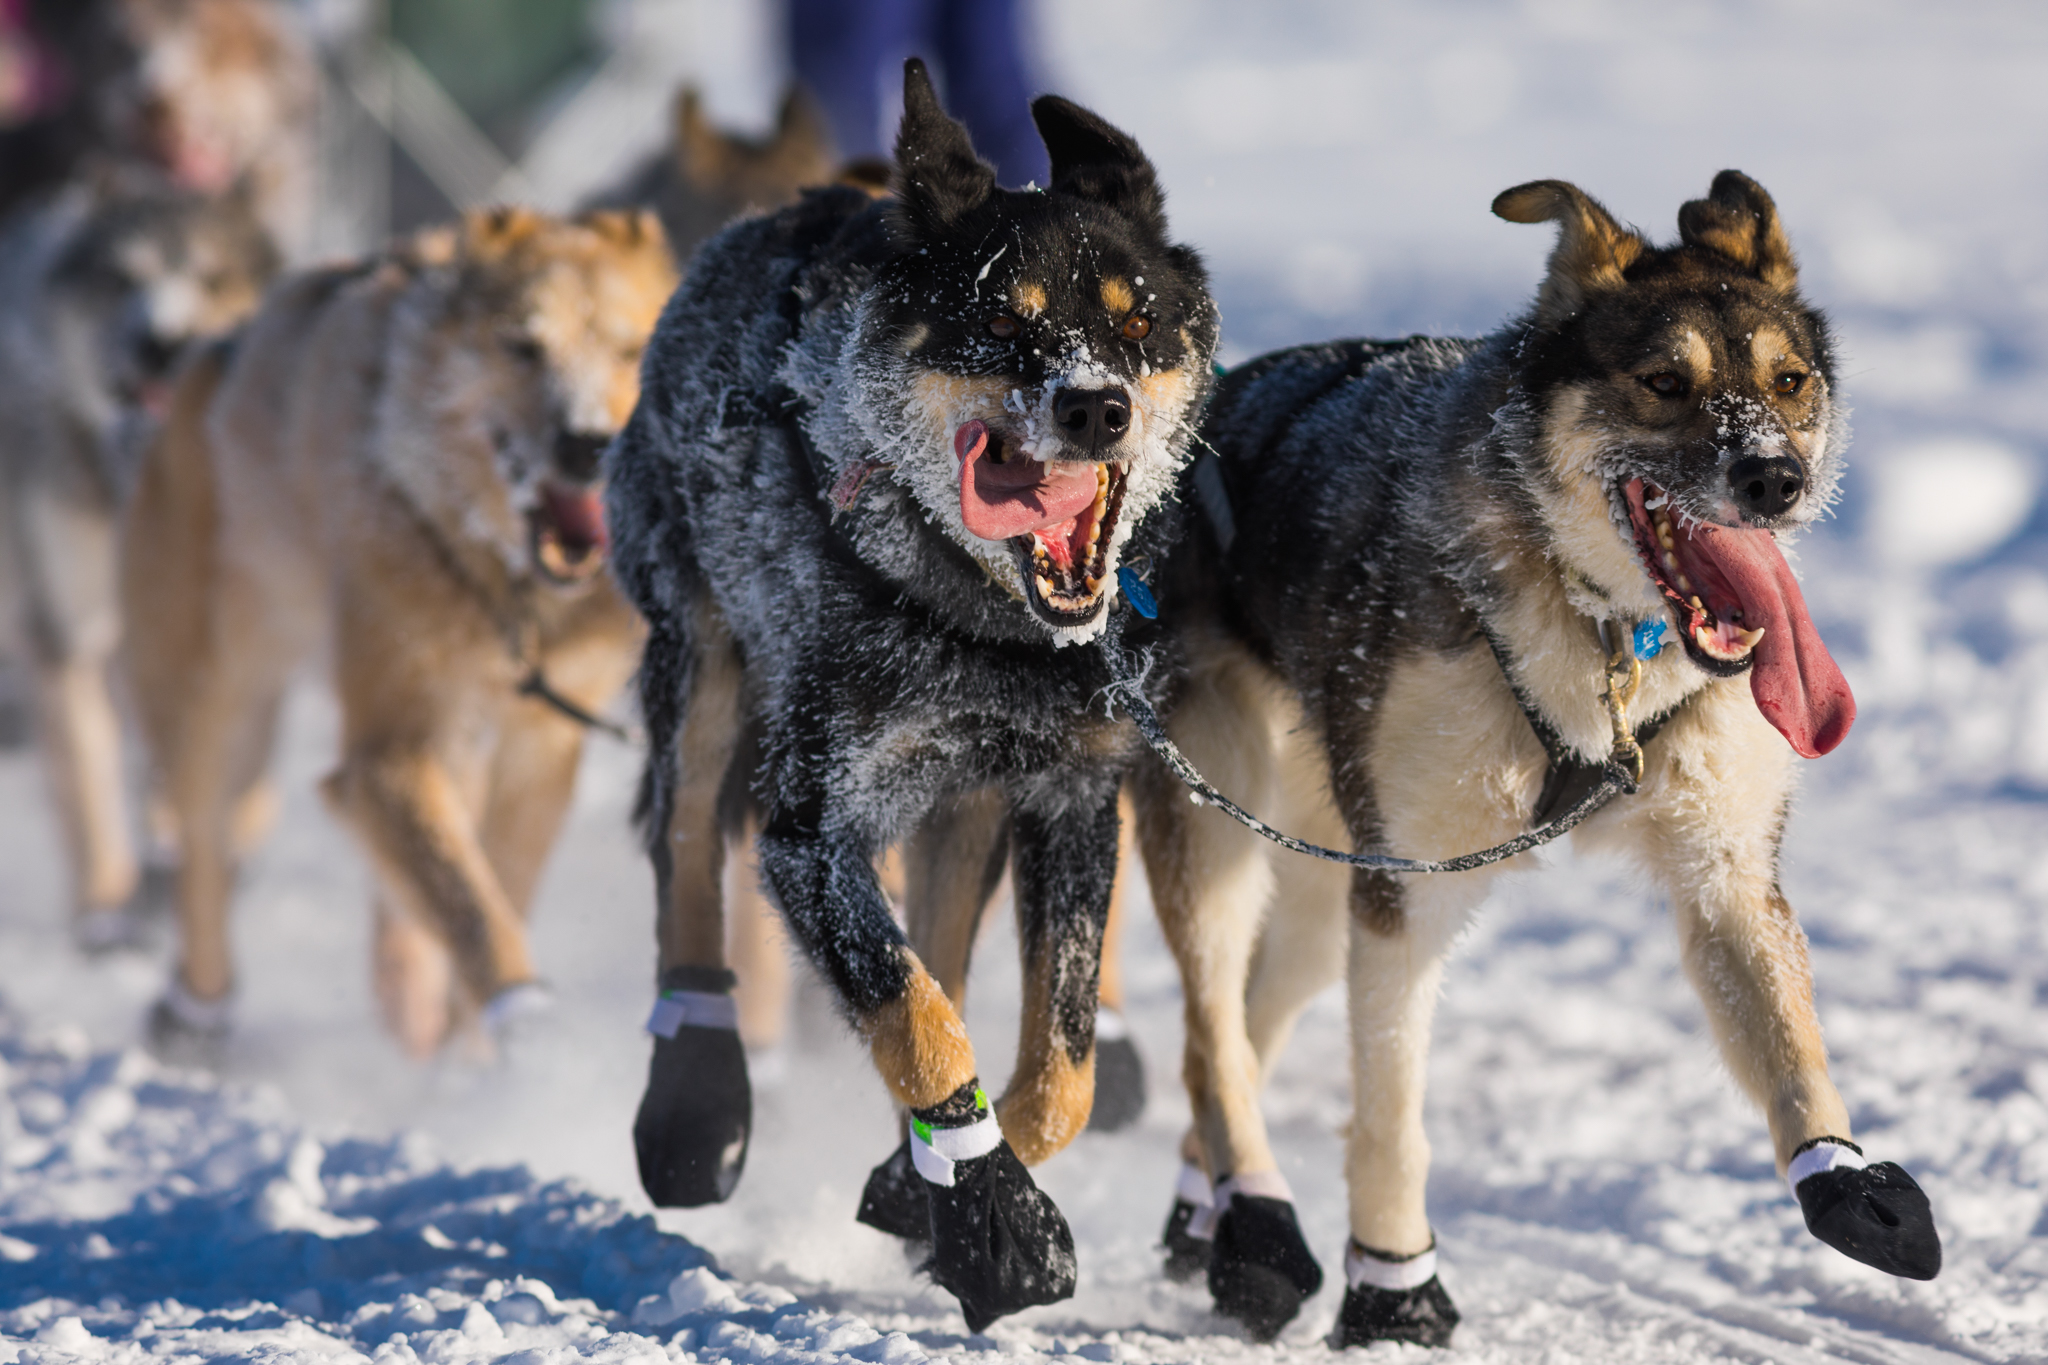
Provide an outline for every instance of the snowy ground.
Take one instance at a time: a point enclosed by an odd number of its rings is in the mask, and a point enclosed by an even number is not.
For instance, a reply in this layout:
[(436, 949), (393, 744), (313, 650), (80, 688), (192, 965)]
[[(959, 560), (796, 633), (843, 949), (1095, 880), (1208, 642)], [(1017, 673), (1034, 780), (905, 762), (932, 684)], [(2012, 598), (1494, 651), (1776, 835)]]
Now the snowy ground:
[[(1042, 12), (1047, 60), (1062, 88), (1134, 130), (1161, 162), (1179, 231), (1211, 252), (1234, 356), (1313, 336), (1487, 327), (1533, 290), (1548, 233), (1491, 219), (1490, 196), (1521, 179), (1569, 176), (1659, 237), (1721, 166), (1744, 168), (1779, 197), (1813, 295), (1840, 323), (1858, 435), (1843, 514), (1801, 556), (1811, 599), (1864, 707), (1844, 749), (1813, 766), (1787, 843), (1786, 888), (1811, 933), (1823, 1020), (1859, 1136), (1926, 1184), (1947, 1242), (1943, 1275), (1925, 1286), (1889, 1280), (1813, 1243), (1772, 1169), (1764, 1129), (1717, 1068), (1662, 910), (1618, 867), (1560, 856), (1503, 887), (1450, 971), (1431, 1069), (1432, 1212), (1464, 1324), (1446, 1362), (2048, 1361), (2048, 519), (2036, 497), (2048, 448), (2048, 22), (2032, 7), (1787, 3), (1655, 8), (1590, 1), (1385, 7), (1049, 0)], [(365, 870), (310, 790), (332, 751), (333, 709), (310, 688), (291, 707), (281, 827), (251, 868), (238, 906), (244, 1028), (220, 1081), (160, 1070), (128, 1048), (164, 968), (153, 958), (82, 964), (66, 947), (55, 836), (32, 762), (0, 753), (0, 1361), (374, 1357), (382, 1365), (479, 1359), (1018, 1360), (1058, 1354), (1126, 1361), (1321, 1359), (1338, 1292), (1326, 1289), (1275, 1347), (1253, 1347), (1156, 1268), (1179, 1124), (1177, 987), (1155, 930), (1139, 915), (1127, 946), (1134, 1025), (1154, 1071), (1154, 1104), (1133, 1132), (1085, 1136), (1042, 1170), (1081, 1247), (1079, 1293), (967, 1339), (949, 1299), (917, 1279), (888, 1240), (851, 1222), (862, 1177), (893, 1143), (886, 1105), (859, 1051), (820, 1008), (806, 1007), (784, 1076), (757, 1098), (757, 1141), (744, 1184), (725, 1207), (650, 1217), (633, 1178), (628, 1131), (644, 1062), (650, 928), (648, 877), (624, 828), (634, 757), (601, 742), (537, 907), (537, 951), (564, 1000), (557, 1027), (499, 1072), (403, 1064), (371, 1023)], [(1344, 1233), (1337, 1136), (1347, 1110), (1341, 998), (1314, 1004), (1274, 1084), (1268, 1108), (1311, 1242), (1333, 1275)], [(1015, 956), (999, 924), (978, 961), (970, 1023), (995, 1081), (1014, 1040)]]

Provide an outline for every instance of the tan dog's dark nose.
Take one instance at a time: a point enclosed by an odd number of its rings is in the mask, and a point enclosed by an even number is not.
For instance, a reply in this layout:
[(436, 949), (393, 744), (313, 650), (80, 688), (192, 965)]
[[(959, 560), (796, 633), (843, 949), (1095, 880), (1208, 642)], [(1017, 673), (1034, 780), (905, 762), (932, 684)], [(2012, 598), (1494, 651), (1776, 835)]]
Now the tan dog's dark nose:
[(1769, 521), (1784, 515), (1797, 505), (1804, 493), (1807, 476), (1799, 459), (1783, 455), (1743, 457), (1729, 467), (1728, 478), (1735, 504), (1745, 517), (1759, 521)]
[(586, 483), (595, 479), (600, 471), (603, 453), (613, 438), (608, 434), (562, 431), (555, 437), (554, 462), (559, 477), (571, 482)]

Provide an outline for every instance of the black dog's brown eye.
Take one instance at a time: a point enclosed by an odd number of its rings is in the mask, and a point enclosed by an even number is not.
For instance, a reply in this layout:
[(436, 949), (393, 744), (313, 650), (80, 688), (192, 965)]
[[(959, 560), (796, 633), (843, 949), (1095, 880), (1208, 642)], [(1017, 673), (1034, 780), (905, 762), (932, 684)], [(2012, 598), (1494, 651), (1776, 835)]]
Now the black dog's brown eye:
[(1776, 379), (1774, 385), (1775, 392), (1781, 395), (1792, 395), (1798, 393), (1803, 385), (1804, 375), (1789, 372), (1779, 375)]
[(1660, 396), (1673, 397), (1680, 396), (1686, 391), (1687, 385), (1683, 377), (1671, 372), (1661, 372), (1647, 377), (1642, 381)]
[(1152, 325), (1150, 319), (1138, 314), (1132, 314), (1122, 325), (1121, 334), (1124, 339), (1135, 342), (1144, 340), (1149, 334)]
[(1016, 318), (1008, 315), (997, 315), (988, 324), (990, 333), (999, 339), (1007, 340), (1015, 338), (1021, 330), (1020, 324)]

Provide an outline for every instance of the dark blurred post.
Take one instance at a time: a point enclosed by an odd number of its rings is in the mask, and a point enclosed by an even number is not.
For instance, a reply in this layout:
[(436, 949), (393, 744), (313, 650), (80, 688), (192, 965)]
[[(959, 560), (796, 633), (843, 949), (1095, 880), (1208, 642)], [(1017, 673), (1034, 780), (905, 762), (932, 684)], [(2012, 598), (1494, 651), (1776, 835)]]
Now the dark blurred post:
[(889, 155), (895, 128), (884, 125), (900, 108), (901, 67), (905, 57), (920, 55), (930, 64), (948, 110), (967, 125), (979, 153), (997, 167), (999, 182), (1012, 187), (1048, 179), (1047, 160), (1027, 107), (1035, 88), (1024, 49), (1021, 0), (788, 0), (788, 37), (793, 71), (826, 109), (839, 148), (851, 158)]

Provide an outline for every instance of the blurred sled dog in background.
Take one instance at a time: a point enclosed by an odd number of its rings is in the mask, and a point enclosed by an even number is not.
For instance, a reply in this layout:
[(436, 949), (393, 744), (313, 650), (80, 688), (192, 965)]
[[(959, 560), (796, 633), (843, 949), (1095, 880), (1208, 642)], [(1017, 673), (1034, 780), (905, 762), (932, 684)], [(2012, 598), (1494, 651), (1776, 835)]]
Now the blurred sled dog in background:
[(522, 921), (569, 799), (587, 721), (632, 675), (641, 628), (604, 571), (600, 454), (637, 399), (639, 356), (676, 276), (653, 214), (598, 211), (567, 222), (508, 208), (474, 212), (453, 228), (431, 229), (366, 262), (298, 275), (275, 289), (256, 319), (190, 365), (175, 393), (166, 429), (148, 454), (124, 535), (122, 592), (138, 706), (179, 840), (180, 961), (150, 1024), (160, 1049), (217, 1050), (229, 1027), (233, 978), (225, 921), (248, 808), (259, 797), (286, 687), (299, 663), (317, 654), (330, 661), (342, 711), (342, 756), (322, 789), (379, 873), (376, 976), (389, 1025), (410, 1051), (423, 1055), (478, 1018), (493, 1035), (543, 999)]
[[(853, 188), (815, 192), (793, 209), (733, 227), (701, 250), (649, 353), (646, 393), (615, 449), (608, 497), (616, 572), (651, 627), (640, 681), (651, 749), (642, 807), (661, 900), (661, 993), (650, 1079), (635, 1131), (643, 1181), (658, 1204), (702, 1203), (729, 1193), (745, 1151), (744, 1084), (706, 1085), (736, 1064), (718, 922), (721, 792), (736, 788), (761, 809), (761, 869), (795, 937), (833, 987), (913, 1132), (870, 1182), (863, 1218), (932, 1241), (932, 1275), (959, 1299), (970, 1326), (1073, 1292), (1071, 1233), (1023, 1168), (1062, 1149), (1090, 1114), (1099, 945), (1118, 849), (1117, 797), (1135, 738), (1093, 704), (1108, 675), (1091, 643), (1106, 629), (1125, 562), (1161, 553), (1178, 517), (1171, 495), (1210, 376), (1217, 318), (1197, 256), (1169, 241), (1154, 170), (1130, 138), (1063, 99), (1033, 105), (1054, 169), (1048, 191), (1003, 192), (912, 61), (897, 149), (896, 200), (878, 205)], [(974, 1052), (955, 1009), (891, 918), (872, 866), (878, 850), (989, 789), (1007, 814), (1027, 987), (1017, 1070), (996, 1115), (980, 1089)], [(975, 900), (957, 919), (970, 925), (989, 887), (971, 858), (950, 857), (955, 893)]]
[(137, 852), (112, 670), (122, 631), (116, 584), (116, 526), (147, 437), (164, 410), (175, 364), (188, 341), (225, 332), (252, 313), (281, 261), (244, 192), (202, 197), (141, 169), (103, 168), (101, 172), (17, 213), (0, 236), (0, 466), (0, 644), (29, 665), (38, 736), (72, 876), (73, 937), (90, 952), (132, 943), (160, 897)]
[[(1769, 195), (1732, 170), (1679, 212), (1680, 243), (1655, 248), (1570, 184), (1541, 180), (1503, 193), (1493, 209), (1511, 222), (1558, 222), (1561, 236), (1533, 309), (1490, 337), (1308, 345), (1250, 361), (1222, 381), (1204, 430), (1221, 458), (1201, 549), (1176, 557), (1163, 599), (1192, 670), (1171, 726), (1184, 751), (1224, 790), (1278, 824), (1326, 844), (1440, 859), (1496, 844), (1571, 807), (1607, 756), (1640, 744), (1641, 787), (1579, 827), (1587, 847), (1619, 849), (1648, 869), (1672, 903), (1685, 961), (1732, 1077), (1766, 1113), (1775, 1154), (1816, 1237), (1894, 1275), (1931, 1278), (1941, 1255), (1925, 1196), (1896, 1164), (1866, 1164), (1827, 1070), (1802, 932), (1777, 882), (1778, 849), (1794, 785), (1794, 754), (1813, 758), (1839, 744), (1855, 713), (1847, 685), (1818, 637), (1778, 543), (1821, 514), (1835, 494), (1847, 434), (1825, 321), (1800, 297), (1792, 253)], [(1217, 812), (1197, 808), (1162, 766), (1141, 769), (1141, 836), (1157, 906), (1189, 998), (1186, 1073), (1196, 1119), (1168, 1240), (1172, 1267), (1206, 1273), (1218, 1307), (1270, 1337), (1321, 1284), (1258, 1115), (1256, 1085), (1302, 1005), (1348, 962), (1355, 1112), (1346, 1141), (1351, 1231), (1338, 1345), (1386, 1338), (1443, 1345), (1458, 1317), (1438, 1278), (1424, 1194), (1429, 1152), (1420, 1121), (1429, 1029), (1445, 957), (1499, 868), (1418, 877), (1343, 868), (1278, 852)]]

